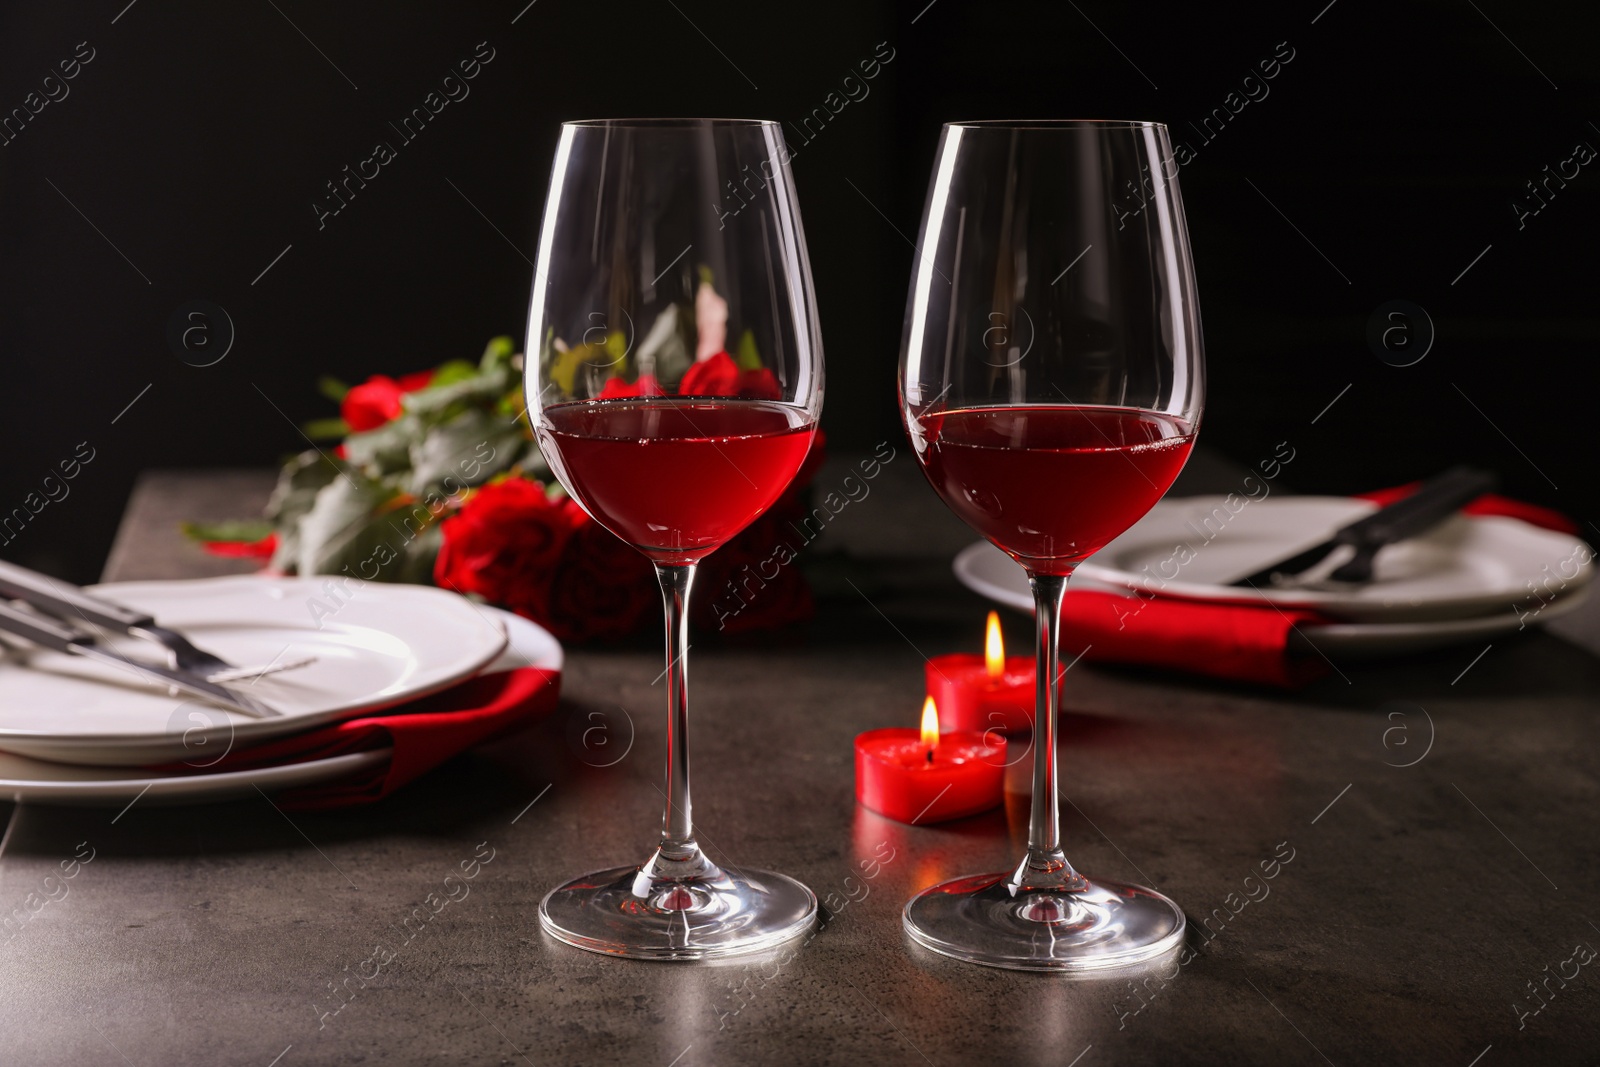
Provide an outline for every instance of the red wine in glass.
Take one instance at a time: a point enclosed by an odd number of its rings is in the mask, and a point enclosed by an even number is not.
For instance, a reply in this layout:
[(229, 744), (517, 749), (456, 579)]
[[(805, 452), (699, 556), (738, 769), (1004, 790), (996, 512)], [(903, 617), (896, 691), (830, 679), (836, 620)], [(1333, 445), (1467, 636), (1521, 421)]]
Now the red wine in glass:
[(965, 409), (924, 415), (917, 419), (919, 459), (931, 484), (957, 515), (1033, 573), (1063, 575), (1139, 520), (1168, 489), (1188, 458), (1194, 435), (1183, 419), (1144, 410), (1072, 405), (1019, 405)]
[[(666, 701), (665, 771), (659, 839), (645, 861), (591, 871), (551, 888), (538, 906), (542, 930), (565, 944), (610, 956), (675, 961), (716, 959), (763, 951), (812, 931), (819, 911), (815, 893), (794, 878), (709, 857), (697, 842), (690, 785), (688, 671), (690, 600), (699, 563), (769, 510), (799, 473), (817, 435), (825, 378), (821, 334), (795, 189), (780, 125), (764, 119), (587, 119), (562, 124), (541, 228), (526, 330), (525, 391), (529, 423), (555, 476), (593, 519), (652, 560), (663, 598), (665, 669), (657, 679)], [(761, 189), (744, 189), (744, 208), (730, 213), (712, 194), (760, 168)], [(603, 671), (600, 691), (623, 680)]]
[(557, 405), (546, 409), (539, 433), (541, 447), (561, 480), (596, 521), (659, 563), (689, 563), (711, 553), (768, 509), (796, 476), (815, 438), (816, 426), (794, 407), (760, 401), (679, 399), (675, 401), (615, 399)]
[(901, 916), (906, 932), (920, 946), (963, 961), (1014, 969), (1088, 973), (1154, 963), (1179, 949), (1187, 923), (1180, 906), (1152, 890), (1082, 874), (1066, 859), (1059, 820), (1058, 714), (1061, 701), (1062, 603), (1073, 569), (1139, 520), (1173, 483), (1191, 452), (1204, 400), (1203, 344), (1192, 262), (1170, 135), (1159, 122), (1048, 120), (954, 122), (944, 127), (929, 189), (907, 305), (900, 368), (900, 406), (918, 461), (937, 492), (960, 518), (1026, 569), (1035, 607), (1037, 696), (1027, 854), (1014, 869), (941, 882), (910, 900)]

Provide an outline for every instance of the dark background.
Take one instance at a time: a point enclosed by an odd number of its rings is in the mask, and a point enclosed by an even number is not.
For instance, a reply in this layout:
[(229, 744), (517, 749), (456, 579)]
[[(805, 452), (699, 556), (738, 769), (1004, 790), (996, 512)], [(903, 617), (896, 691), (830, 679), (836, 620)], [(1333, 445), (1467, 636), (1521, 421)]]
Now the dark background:
[[(1249, 465), (1291, 442), (1296, 489), (1342, 494), (1413, 479), (1463, 459), (1497, 468), (1510, 492), (1563, 509), (1600, 534), (1586, 398), (1595, 395), (1597, 159), (1519, 228), (1512, 203), (1582, 140), (1600, 149), (1593, 17), (1579, 6), (1460, 0), (1395, 5), (1362, 0), (1245, 6), (934, 2), (779, 5), (673, 0), (620, 4), (552, 0), (412, 5), (97, 0), (93, 3), (8, 5), (0, 13), (0, 115), (11, 111), (86, 40), (95, 57), (0, 152), (0, 331), (5, 417), (0, 424), (0, 516), (10, 512), (86, 440), (96, 457), (0, 554), (83, 581), (96, 576), (136, 473), (151, 466), (267, 465), (303, 445), (293, 423), (335, 413), (314, 389), (317, 376), (405, 372), (477, 353), (492, 334), (523, 332), (532, 255), (559, 120), (622, 115), (734, 115), (779, 119), (789, 127), (830, 365), (825, 427), (835, 449), (866, 447), (899, 431), (892, 386), (909, 265), (939, 123), (956, 118), (1105, 117), (1163, 120), (1199, 154), (1181, 170), (1199, 277), (1212, 387), (1202, 441)], [(1398, 298), (1425, 307), (1438, 333), (1428, 357), (1406, 368), (1380, 361), (1365, 338), (1373, 310)], [(195, 298), (225, 307), (237, 338), (223, 361), (201, 369), (181, 362), (166, 341), (168, 318)], [(414, 143), (400, 146), (389, 129), (485, 40), (495, 57)], [(380, 139), (395, 143), (400, 156), (320, 230), (311, 203)], [(1192, 128), (1283, 43), (1294, 57), (1208, 144)], [(809, 144), (794, 131), (883, 41), (895, 57)]]

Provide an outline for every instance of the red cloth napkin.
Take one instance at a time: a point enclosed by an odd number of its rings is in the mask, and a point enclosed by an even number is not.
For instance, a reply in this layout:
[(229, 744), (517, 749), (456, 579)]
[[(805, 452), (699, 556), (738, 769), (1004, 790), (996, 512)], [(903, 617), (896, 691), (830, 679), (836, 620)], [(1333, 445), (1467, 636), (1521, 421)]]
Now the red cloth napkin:
[[(466, 749), (525, 724), (554, 710), (559, 697), (560, 672), (527, 667), (474, 677), (438, 693), (378, 714), (349, 719), (233, 752), (202, 770), (207, 774), (299, 762), (392, 746), (394, 755), (385, 768), (364, 777), (286, 791), (278, 795), (279, 806), (299, 809), (343, 807), (377, 801)], [(181, 764), (167, 769), (190, 769)]]
[[(1088, 661), (1150, 666), (1236, 681), (1295, 689), (1330, 672), (1322, 657), (1290, 648), (1294, 628), (1325, 624), (1334, 621), (1310, 610), (1279, 608), (1269, 604), (1228, 601), (1209, 602), (1152, 595), (1125, 595), (1086, 590), (1069, 592), (1064, 600), (1061, 648), (1064, 658), (1083, 654)], [(1560, 532), (1575, 533), (1578, 528), (1570, 519), (1552, 510), (1488, 493), (1464, 507), (1466, 514), (1507, 516)], [(1420, 482), (1359, 495), (1382, 505), (1411, 494)]]
[(1069, 591), (1063, 605), (1061, 646), (1064, 658), (1081, 654), (1087, 661), (1149, 666), (1232, 680), (1288, 688), (1302, 686), (1329, 671), (1322, 658), (1292, 655), (1288, 647), (1294, 626), (1327, 622), (1315, 612), (1231, 603), (1215, 603), (1158, 596), (1138, 597), (1089, 590)]

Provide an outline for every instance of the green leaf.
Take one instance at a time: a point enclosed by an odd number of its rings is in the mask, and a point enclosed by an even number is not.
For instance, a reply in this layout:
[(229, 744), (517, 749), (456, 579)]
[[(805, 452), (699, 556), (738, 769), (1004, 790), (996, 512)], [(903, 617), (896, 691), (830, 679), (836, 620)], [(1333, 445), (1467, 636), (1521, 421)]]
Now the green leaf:
[(419, 535), (406, 542), (395, 568), (394, 581), (418, 584), (432, 584), (435, 563), (442, 544), (441, 522), (435, 521), (422, 530)]
[(342, 403), (349, 391), (350, 387), (341, 381), (330, 376), (323, 376), (318, 379), (318, 389), (321, 394), (337, 403)]
[[(351, 573), (367, 577), (357, 566), (362, 562), (376, 559), (381, 567), (383, 561), (377, 550), (394, 533), (379, 509), (396, 495), (393, 489), (349, 471), (320, 489), (312, 507), (299, 521), (296, 569), (299, 574), (338, 573), (348, 565)], [(396, 555), (400, 545), (389, 548), (389, 555)]]
[(340, 467), (317, 450), (308, 450), (291, 459), (282, 469), (272, 495), (264, 511), (264, 517), (278, 528), (278, 547), (268, 567), (287, 573), (293, 573), (297, 561), (299, 541), (298, 532), (300, 520), (311, 509), (320, 490), (339, 476)]
[(693, 315), (685, 314), (678, 305), (668, 305), (658, 316), (645, 336), (638, 344), (635, 362), (641, 368), (649, 367), (660, 382), (666, 385), (675, 385), (693, 364), (694, 338)]
[(287, 462), (280, 472), (278, 481), (264, 511), (264, 518), (281, 528), (294, 524), (311, 507), (317, 492), (337, 476), (339, 468), (321, 453), (314, 449), (299, 454)]
[(309, 421), (301, 427), (306, 436), (314, 441), (339, 439), (347, 435), (351, 432), (349, 425), (343, 418), (326, 418)]
[(736, 364), (740, 370), (745, 371), (762, 369), (763, 363), (752, 330), (746, 328), (741, 335), (738, 342), (736, 356)]
[(513, 379), (508, 368), (501, 368), (491, 373), (484, 373), (408, 395), (402, 400), (405, 410), (430, 422), (444, 421), (471, 407), (492, 408), (501, 396), (512, 387)]
[(508, 368), (515, 351), (514, 343), (511, 337), (504, 335), (490, 339), (480, 360), (480, 368), (485, 372)]
[(374, 477), (402, 473), (410, 466), (410, 447), (426, 430), (420, 420), (408, 413), (372, 430), (352, 434), (345, 439), (344, 445), (346, 460)]
[(452, 360), (440, 366), (435, 372), (426, 389), (430, 389), (452, 384), (475, 377), (480, 373), (479, 367), (471, 362), (462, 360)]
[(181, 531), (191, 540), (203, 542), (257, 542), (269, 536), (274, 530), (272, 523), (262, 520), (236, 520), (208, 524), (187, 522), (181, 523)]
[(475, 408), (467, 410), (450, 421), (436, 425), (410, 447), (411, 475), (409, 485), (412, 494), (421, 497), (437, 492), (452, 495), (464, 488), (481, 484), (497, 474), (508, 469), (522, 457), (527, 442), (519, 426), (511, 420)]
[(602, 347), (613, 360), (619, 363), (624, 360), (627, 354), (630, 340), (622, 330), (612, 330), (607, 335)]

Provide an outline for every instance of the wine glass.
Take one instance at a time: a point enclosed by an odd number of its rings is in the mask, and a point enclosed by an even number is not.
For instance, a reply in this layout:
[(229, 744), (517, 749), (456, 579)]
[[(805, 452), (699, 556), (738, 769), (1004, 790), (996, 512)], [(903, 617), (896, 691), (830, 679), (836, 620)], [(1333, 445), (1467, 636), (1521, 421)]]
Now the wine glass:
[(645, 863), (586, 874), (549, 892), (539, 908), (543, 928), (567, 944), (613, 955), (658, 959), (702, 959), (762, 950), (810, 929), (818, 909), (814, 893), (791, 877), (713, 863), (696, 842), (691, 814), (686, 676), (687, 608), (697, 563), (769, 509), (800, 470), (815, 437), (823, 393), (823, 361), (812, 281), (786, 147), (777, 122), (718, 118), (572, 121), (562, 126), (544, 215), (531, 298), (525, 383), (529, 416), (545, 457), (562, 485), (595, 520), (653, 561), (666, 613), (667, 771), (660, 843)]
[(902, 413), (916, 456), (933, 487), (957, 515), (1026, 569), (1035, 598), (1038, 639), (1032, 802), (1027, 855), (1014, 871), (959, 878), (927, 889), (908, 903), (902, 919), (912, 939), (930, 949), (969, 962), (1018, 969), (1082, 972), (1152, 960), (1180, 944), (1186, 921), (1176, 904), (1149, 889), (1085, 877), (1068, 864), (1059, 837), (1056, 737), (1059, 694), (1059, 625), (1063, 595), (1074, 568), (1146, 513), (1177, 477), (1192, 447), (1202, 404), (1202, 341), (1193, 272), (1173, 153), (1166, 128), (1157, 122), (1063, 121), (952, 122), (943, 128), (924, 216), (906, 315), (900, 378)]

